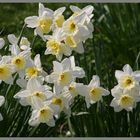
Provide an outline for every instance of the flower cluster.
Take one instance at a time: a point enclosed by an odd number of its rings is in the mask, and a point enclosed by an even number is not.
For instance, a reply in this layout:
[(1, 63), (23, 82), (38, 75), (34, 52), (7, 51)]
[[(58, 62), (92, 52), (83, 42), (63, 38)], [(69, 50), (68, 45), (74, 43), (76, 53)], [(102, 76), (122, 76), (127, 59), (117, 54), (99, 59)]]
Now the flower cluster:
[(117, 70), (116, 69), (115, 76), (118, 82), (118, 86), (117, 84), (111, 91), (114, 98), (111, 103), (111, 106), (115, 108), (113, 109), (117, 112), (122, 110), (123, 109), (127, 110), (128, 111), (132, 111), (132, 110), (136, 105), (137, 102), (140, 101), (140, 84), (139, 86), (140, 78), (140, 71), (137, 71), (133, 72), (132, 67), (131, 69), (130, 65), (126, 64), (123, 68), (123, 71)]
[[(79, 53), (83, 53), (84, 51), (83, 44), (88, 38), (92, 38), (93, 26), (91, 20), (93, 16), (92, 12), (94, 10), (93, 6), (88, 6), (82, 9), (77, 8), (79, 7), (74, 6), (70, 6), (70, 8), (73, 12), (72, 16), (65, 20), (64, 16), (63, 14), (66, 8), (62, 7), (54, 11), (50, 9), (46, 8), (40, 3), (39, 5), (38, 16), (32, 16), (25, 18), (25, 22), (29, 28), (34, 28), (35, 30), (34, 31), (35, 35), (39, 35), (44, 41), (48, 41), (45, 43), (47, 48), (45, 52), (46, 55), (50, 54), (55, 55), (58, 60), (61, 60), (63, 55), (68, 56), (70, 56), (73, 50)], [(52, 30), (52, 35), (47, 35), (51, 32)]]
[[(53, 68), (52, 72), (48, 73), (44, 71), (41, 63), (40, 54), (36, 54), (34, 58), (32, 56), (32, 49), (29, 40), (25, 37), (17, 37), (13, 34), (8, 35), (9, 47), (9, 51), (8, 55), (0, 56), (0, 83), (3, 82), (7, 84), (13, 84), (15, 81), (17, 85), (21, 87), (20, 91), (14, 95), (14, 98), (18, 100), (22, 106), (30, 106), (32, 110), (31, 116), (29, 120), (29, 125), (34, 126), (38, 125), (41, 123), (45, 123), (49, 126), (53, 127), (55, 124), (55, 120), (59, 119), (60, 113), (63, 111), (70, 118), (71, 112), (71, 106), (74, 102), (75, 97), (82, 96), (85, 100), (88, 109), (93, 103), (95, 103), (103, 100), (103, 96), (109, 95), (111, 93), (109, 91), (103, 88), (100, 84), (100, 80), (98, 76), (94, 74), (88, 85), (84, 85), (83, 83), (78, 83), (76, 78), (81, 78), (85, 77), (85, 73), (83, 69), (75, 64), (75, 60), (74, 56), (71, 56), (73, 50), (79, 53), (84, 53), (83, 43), (89, 38), (92, 38), (93, 27), (92, 20), (93, 15), (92, 13), (94, 9), (91, 5), (84, 7), (86, 8), (80, 9), (75, 6), (69, 6), (73, 13), (66, 21), (63, 14), (66, 8), (62, 7), (54, 11), (50, 10), (52, 9), (45, 8), (43, 4), (39, 3), (38, 16), (33, 16), (25, 18), (25, 22), (27, 27), (34, 28), (34, 32), (35, 36), (38, 35), (46, 42), (46, 51), (44, 52), (46, 55), (51, 54), (56, 56), (57, 61), (53, 61)], [(123, 71), (116, 70), (115, 75), (118, 81), (118, 85), (114, 87), (111, 91), (112, 95), (114, 98), (111, 103), (111, 106), (114, 107), (115, 111), (119, 111), (125, 108), (128, 112), (133, 109), (139, 100), (139, 96), (140, 86), (139, 84), (140, 80), (140, 71), (133, 72), (130, 66), (128, 64), (123, 67)], [(0, 37), (0, 49), (3, 49), (5, 45), (5, 41)], [(5, 99), (3, 96), (0, 96), (0, 106), (4, 103)], [(70, 56), (62, 59), (63, 55)], [(4, 119), (0, 113), (0, 120)]]

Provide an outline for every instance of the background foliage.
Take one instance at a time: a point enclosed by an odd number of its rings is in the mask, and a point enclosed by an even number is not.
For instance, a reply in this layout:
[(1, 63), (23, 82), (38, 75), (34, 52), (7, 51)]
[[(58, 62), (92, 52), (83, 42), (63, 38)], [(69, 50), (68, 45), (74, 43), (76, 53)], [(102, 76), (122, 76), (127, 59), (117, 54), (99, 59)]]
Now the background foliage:
[[(27, 124), (30, 117), (30, 111), (31, 112), (29, 107), (22, 107), (12, 96), (21, 89), (15, 84), (11, 86), (2, 83), (0, 86), (0, 94), (6, 96), (6, 102), (3, 106), (0, 111), (4, 117), (4, 120), (0, 124), (0, 136), (51, 136), (55, 137), (76, 136), (89, 137), (96, 136), (140, 136), (140, 104), (138, 104), (136, 109), (133, 110), (133, 112), (128, 113), (124, 110), (118, 113), (114, 112), (112, 107), (109, 106), (112, 99), (111, 95), (104, 97), (104, 101), (92, 105), (91, 108), (87, 109), (83, 98), (77, 97), (72, 108), (72, 115), (70, 119), (69, 119), (62, 113), (60, 118), (56, 122), (56, 127), (51, 128), (44, 124), (42, 124), (37, 127), (31, 127)], [(95, 9), (94, 12), (94, 23), (95, 30), (93, 34), (93, 39), (88, 39), (84, 45), (85, 49), (85, 53), (80, 55), (75, 53), (74, 54), (76, 58), (76, 63), (82, 67), (83, 67), (86, 73), (86, 77), (79, 81), (88, 84), (93, 74), (97, 74), (100, 76), (102, 85), (109, 90), (116, 85), (114, 73), (116, 69), (122, 69), (123, 65), (127, 63), (131, 65), (134, 70), (139, 69), (140, 41), (140, 4), (113, 4), (77, 3), (72, 3), (81, 8), (89, 4), (93, 5)], [(0, 4), (0, 37), (4, 37), (7, 41), (7, 35), (13, 33), (18, 36), (20, 34), (24, 21), (25, 17), (38, 14), (38, 4), (32, 3), (24, 4), (20, 4)], [(37, 53), (41, 54), (41, 58), (44, 70), (46, 70), (49, 74), (52, 69), (52, 61), (56, 59), (50, 55), (44, 57), (45, 43), (38, 37), (37, 37), (33, 46), (33, 55), (37, 54)], [(66, 6), (67, 9), (65, 13), (65, 17), (68, 17), (71, 13), (69, 6), (73, 5), (68, 3), (60, 4), (53, 4), (49, 3), (44, 5), (54, 10), (62, 6)], [(24, 28), (23, 35), (28, 38), (32, 43), (33, 37), (33, 29)], [(0, 51), (2, 55), (7, 53), (6, 49)], [(68, 135), (68, 130), (70, 132)]]

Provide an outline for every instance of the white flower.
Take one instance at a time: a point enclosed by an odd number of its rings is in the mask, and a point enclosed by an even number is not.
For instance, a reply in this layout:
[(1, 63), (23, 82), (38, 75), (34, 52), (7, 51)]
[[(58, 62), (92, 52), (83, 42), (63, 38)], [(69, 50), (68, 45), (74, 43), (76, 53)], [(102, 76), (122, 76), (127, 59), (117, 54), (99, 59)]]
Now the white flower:
[(89, 22), (93, 16), (93, 13), (92, 13), (94, 9), (95, 8), (91, 5), (89, 5), (85, 7), (82, 9), (78, 8), (80, 7), (74, 6), (71, 5), (70, 8), (72, 10), (73, 14), (73, 16), (76, 16), (84, 12), (86, 13), (86, 21)]
[(41, 123), (45, 123), (49, 126), (51, 127), (55, 126), (54, 115), (54, 110), (49, 106), (47, 106), (49, 105), (42, 102), (34, 101), (38, 103), (38, 105), (37, 105), (35, 110), (32, 111), (32, 114), (30, 119), (29, 120), (29, 125), (34, 126), (36, 126), (40, 124)]
[(82, 96), (85, 96), (85, 100), (88, 108), (90, 107), (90, 104), (93, 104), (101, 100), (102, 100), (102, 96), (105, 96), (109, 94), (109, 91), (105, 89), (100, 86), (100, 80), (98, 76), (96, 75), (95, 74), (92, 78), (92, 79), (89, 84), (90, 85), (85, 86), (85, 90), (84, 88), (84, 86), (82, 90), (83, 90), (81, 93)]
[(66, 58), (60, 63), (56, 61), (53, 61), (53, 72), (49, 75), (46, 77), (46, 81), (50, 83), (54, 83), (54, 89), (55, 93), (60, 93), (62, 89), (64, 86), (68, 86), (73, 80), (74, 82), (76, 78), (83, 78), (85, 74), (84, 70), (82, 68), (75, 66), (75, 63), (73, 55), (72, 57), (68, 58)]
[(0, 49), (2, 49), (4, 47), (5, 43), (4, 39), (2, 38), (0, 38)]
[(10, 64), (11, 57), (9, 56), (3, 56), (0, 61), (0, 83), (3, 81), (8, 84), (12, 84), (13, 82), (12, 74), (15, 72), (14, 67), (12, 64)]
[(24, 70), (31, 65), (31, 57), (30, 59), (31, 52), (29, 50), (21, 51), (20, 50), (18, 46), (16, 45), (12, 45), (11, 48), (11, 54), (12, 54), (11, 58), (11, 62), (15, 67), (15, 69), (21, 78), (23, 78), (25, 76), (25, 72)]
[(122, 111), (120, 110), (124, 109), (128, 111), (132, 111), (132, 109), (136, 106), (136, 102), (140, 101), (139, 90), (140, 92), (140, 87), (131, 89), (131, 90), (124, 91), (124, 90), (117, 86), (115, 87), (111, 90), (111, 92), (113, 97), (114, 97), (110, 105), (115, 108), (113, 109), (117, 112)]
[[(4, 104), (5, 100), (6, 99), (2, 96), (0, 96), (0, 107)], [(0, 112), (0, 121), (4, 120), (3, 119), (2, 115), (1, 114)]]
[(73, 15), (71, 16), (77, 16), (81, 14), (81, 13), (85, 13), (86, 15), (84, 25), (87, 26), (88, 29), (90, 33), (89, 38), (90, 38), (94, 37), (92, 35), (92, 31), (93, 33), (94, 29), (93, 25), (91, 21), (92, 17), (94, 16), (92, 12), (93, 12), (94, 8), (93, 6), (89, 5), (87, 6), (82, 9), (78, 8), (80, 7), (74, 6), (70, 6), (70, 8), (73, 12)]
[(137, 71), (133, 72), (132, 67), (131, 69), (130, 65), (126, 64), (123, 68), (123, 71), (117, 70), (115, 72), (115, 77), (117, 78), (118, 82), (118, 86), (123, 89), (126, 90), (130, 90), (138, 85), (139, 85), (140, 79), (140, 71)]
[(19, 99), (20, 102), (23, 106), (30, 105), (33, 107), (31, 108), (35, 108), (35, 104), (34, 101), (36, 98), (36, 101), (40, 101), (44, 102), (45, 101), (53, 96), (53, 94), (50, 90), (50, 87), (46, 85), (42, 85), (42, 83), (40, 83), (40, 81), (35, 77), (31, 77), (33, 78), (30, 78), (27, 84), (27, 85), (26, 89), (21, 91), (17, 93), (14, 97), (15, 98)]
[(54, 113), (56, 118), (58, 118), (58, 117), (62, 111), (69, 116), (70, 116), (71, 112), (70, 106), (71, 104), (71, 96), (68, 96), (70, 95), (65, 93), (57, 94), (56, 94), (54, 90), (54, 94), (51, 99), (46, 101), (47, 105), (48, 103), (53, 109), (54, 107), (55, 112), (56, 113)]
[(79, 90), (80, 90), (79, 87), (80, 89), (83, 85), (83, 83), (81, 83), (71, 82), (69, 86), (65, 86), (62, 91), (62, 93), (67, 94), (70, 96), (71, 100), (72, 100), (77, 96), (78, 96), (79, 93), (80, 95)]
[(46, 44), (47, 49), (46, 49), (45, 53), (46, 55), (49, 54), (55, 55), (58, 60), (61, 60), (63, 55), (63, 54), (67, 56), (70, 56), (71, 55), (71, 51), (70, 47), (68, 47), (62, 42), (64, 37), (64, 33), (62, 29), (59, 28), (54, 31), (52, 36), (46, 36), (44, 37), (48, 40)]
[(53, 23), (53, 15), (52, 10), (49, 9), (44, 7), (43, 4), (39, 3), (39, 7), (38, 14), (40, 16), (32, 16), (25, 18), (25, 22), (27, 25), (27, 27), (31, 28), (35, 28), (35, 34), (38, 34), (45, 42), (44, 36), (42, 35), (49, 33), (51, 31)]
[(27, 67), (25, 71), (26, 73), (26, 78), (30, 78), (34, 76), (36, 77), (37, 76), (42, 76), (42, 74), (46, 74), (43, 76), (46, 76), (48, 74), (44, 72), (46, 71), (43, 71), (42, 66), (41, 68), (40, 54), (38, 54), (34, 57), (34, 61), (31, 61), (31, 63), (30, 67)]
[[(19, 43), (19, 46), (21, 50), (30, 50), (31, 48), (30, 47), (30, 43), (26, 37), (21, 37), (21, 39)], [(18, 47), (19, 36), (18, 38), (13, 34), (9, 34), (8, 37), (8, 39), (11, 44), (10, 46), (12, 47), (13, 45), (17, 45)]]

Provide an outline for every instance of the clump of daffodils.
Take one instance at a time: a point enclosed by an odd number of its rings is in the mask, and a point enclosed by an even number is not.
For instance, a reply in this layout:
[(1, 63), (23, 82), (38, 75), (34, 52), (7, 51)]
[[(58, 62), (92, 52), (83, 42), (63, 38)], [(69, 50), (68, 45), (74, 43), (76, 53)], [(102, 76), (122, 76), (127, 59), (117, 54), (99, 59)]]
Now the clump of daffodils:
[[(53, 127), (55, 124), (55, 120), (58, 119), (62, 111), (69, 117), (71, 114), (71, 106), (73, 103), (76, 96), (80, 95), (84, 96), (86, 101), (90, 98), (87, 104), (92, 102), (91, 101), (89, 88), (94, 88), (93, 86), (89, 87), (81, 83), (76, 83), (76, 79), (85, 77), (85, 73), (83, 69), (75, 64), (75, 60), (74, 56), (71, 56), (73, 50), (79, 53), (83, 53), (84, 51), (83, 43), (89, 38), (92, 38), (93, 27), (92, 20), (94, 7), (90, 5), (82, 9), (75, 6), (70, 7), (73, 13), (68, 19), (65, 19), (64, 14), (66, 7), (61, 7), (54, 11), (48, 8), (44, 7), (44, 5), (39, 2), (39, 8), (37, 16), (32, 16), (25, 18), (25, 25), (30, 28), (34, 28), (34, 36), (39, 35), (46, 44), (46, 49), (44, 53), (46, 55), (50, 54), (56, 56), (57, 61), (53, 61), (53, 69), (51, 73), (47, 73), (42, 66), (40, 53), (35, 55), (36, 56), (32, 56), (32, 48), (30, 41), (24, 35), (16, 36), (13, 34), (9, 34), (7, 38), (9, 42), (8, 45), (8, 55), (0, 56), (0, 83), (4, 82), (6, 84), (17, 84), (21, 88), (19, 92), (15, 93), (14, 98), (17, 99), (22, 106), (30, 106), (32, 111), (31, 116), (29, 120), (29, 125), (34, 126), (38, 125), (41, 123), (45, 123), (49, 126)], [(0, 38), (0, 49), (5, 49), (6, 44), (3, 38)], [(0, 106), (4, 103), (5, 99), (3, 96), (0, 96)], [(0, 120), (2, 120), (2, 116), (0, 113)], [(98, 90), (102, 90), (100, 86)], [(64, 59), (63, 56), (68, 56)], [(86, 93), (82, 92), (86, 90)], [(102, 96), (101, 94), (96, 96)], [(95, 101), (99, 101), (100, 99)]]
[[(75, 6), (71, 6), (70, 9), (72, 10), (73, 14), (67, 19), (65, 19), (63, 14), (66, 8), (67, 7), (62, 7), (54, 11), (48, 8), (45, 8), (43, 4), (39, 4), (38, 16), (32, 16), (25, 18), (25, 22), (29, 28), (34, 28), (34, 31), (35, 35), (39, 35), (45, 42), (46, 40), (46, 48), (45, 55), (51, 54), (56, 56), (57, 59), (61, 61), (63, 55), (68, 56), (70, 56), (73, 50), (79, 53), (83, 53), (84, 51), (83, 44), (88, 38), (92, 38), (93, 26), (92, 22), (91, 22), (93, 15), (92, 13), (94, 9), (93, 6), (90, 5), (82, 9), (79, 9), (79, 8)], [(52, 34), (49, 33), (52, 32)]]
[(118, 82), (118, 86), (117, 84), (111, 91), (112, 95), (114, 98), (111, 103), (111, 106), (115, 108), (113, 109), (118, 112), (124, 109), (128, 111), (132, 111), (132, 110), (136, 105), (136, 104), (140, 99), (140, 84), (139, 86), (140, 78), (140, 71), (134, 71), (133, 73), (132, 67), (131, 69), (130, 65), (126, 64), (123, 68), (123, 71), (117, 70), (116, 69), (115, 76)]

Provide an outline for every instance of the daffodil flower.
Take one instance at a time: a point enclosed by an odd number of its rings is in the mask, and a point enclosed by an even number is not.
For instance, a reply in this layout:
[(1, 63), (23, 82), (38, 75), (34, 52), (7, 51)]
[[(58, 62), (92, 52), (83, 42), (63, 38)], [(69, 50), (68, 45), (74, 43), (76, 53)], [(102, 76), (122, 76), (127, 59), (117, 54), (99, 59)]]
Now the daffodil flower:
[(52, 109), (54, 108), (52, 108), (47, 104), (43, 102), (38, 102), (38, 100), (34, 102), (38, 103), (36, 105), (36, 107), (32, 112), (31, 118), (29, 120), (29, 125), (33, 126), (37, 126), (41, 123), (45, 123), (49, 126), (51, 127), (55, 126), (54, 115), (55, 110)]
[(114, 107), (114, 111), (117, 112), (118, 112), (124, 109), (127, 111), (132, 111), (132, 109), (136, 107), (136, 103), (140, 101), (140, 94), (139, 96), (140, 87), (131, 89), (132, 90), (124, 90), (117, 86), (115, 86), (111, 91), (113, 98), (114, 96), (113, 100), (112, 100), (110, 105), (113, 107)]
[(126, 64), (123, 68), (123, 71), (117, 70), (115, 72), (115, 76), (118, 81), (118, 86), (123, 89), (126, 90), (130, 90), (138, 85), (139, 85), (140, 79), (140, 71), (134, 71), (133, 73), (132, 67), (131, 69), (130, 65)]
[(31, 28), (35, 28), (35, 36), (36, 34), (39, 35), (45, 42), (44, 35), (45, 34), (47, 34), (51, 31), (53, 23), (53, 17), (52, 10), (49, 9), (44, 7), (43, 4), (39, 3), (39, 5), (38, 16), (32, 16), (25, 18), (25, 22), (27, 25), (27, 27)]
[(53, 95), (53, 94), (50, 90), (51, 88), (50, 87), (46, 85), (42, 85), (42, 83), (40, 83), (40, 82), (36, 77), (32, 77), (32, 79), (31, 77), (27, 83), (27, 85), (26, 89), (21, 91), (17, 93), (14, 97), (15, 98), (19, 99), (19, 100), (21, 104), (22, 105), (24, 106), (29, 105), (33, 107), (31, 108), (35, 108), (34, 98), (39, 101), (43, 102), (52, 97)]
[(30, 50), (22, 51), (20, 51), (20, 48), (16, 45), (12, 45), (11, 48), (11, 55), (12, 53), (11, 60), (11, 64), (14, 65), (16, 71), (22, 79), (25, 75), (25, 71), (24, 70), (31, 65), (31, 60), (30, 56), (31, 54)]
[(81, 14), (81, 13), (85, 13), (86, 15), (84, 25), (86, 25), (89, 30), (90, 35), (87, 37), (92, 38), (93, 37), (92, 32), (93, 34), (94, 28), (92, 22), (93, 21), (91, 21), (93, 16), (94, 16), (93, 12), (94, 8), (92, 5), (89, 5), (85, 7), (82, 9), (78, 8), (80, 7), (74, 6), (71, 5), (70, 8), (73, 12), (73, 15), (71, 16), (77, 16)]
[(105, 89), (100, 86), (100, 80), (98, 76), (97, 75), (93, 75), (92, 79), (89, 84), (90, 85), (84, 86), (86, 87), (81, 88), (81, 92), (80, 94), (85, 97), (85, 99), (88, 109), (90, 106), (90, 104), (93, 104), (97, 102), (102, 100), (102, 96), (106, 96), (110, 94), (110, 93), (109, 91)]
[(71, 54), (71, 50), (69, 46), (68, 48), (64, 42), (63, 43), (64, 37), (64, 33), (62, 29), (59, 28), (54, 31), (52, 36), (46, 36), (44, 37), (48, 40), (46, 44), (47, 49), (46, 49), (45, 53), (46, 55), (50, 54), (55, 55), (58, 60), (61, 60), (63, 55), (63, 54), (67, 56), (70, 56)]
[(10, 63), (11, 57), (12, 56), (3, 56), (0, 61), (0, 83), (3, 81), (8, 84), (13, 84), (13, 79), (12, 75), (15, 71), (14, 66)]
[(40, 58), (40, 54), (37, 54), (34, 58), (34, 62), (32, 59), (30, 67), (27, 67), (25, 71), (26, 75), (26, 78), (30, 78), (34, 76), (36, 77), (37, 76), (42, 76), (42, 77), (47, 75), (48, 74), (44, 71), (43, 70), (41, 64)]
[(46, 81), (49, 83), (54, 83), (54, 90), (56, 93), (60, 93), (64, 86), (68, 86), (73, 80), (74, 82), (76, 78), (83, 78), (85, 75), (85, 73), (83, 69), (79, 67), (75, 66), (75, 61), (73, 56), (69, 58), (66, 58), (60, 63), (56, 61), (53, 61), (53, 71), (50, 75), (46, 76)]

